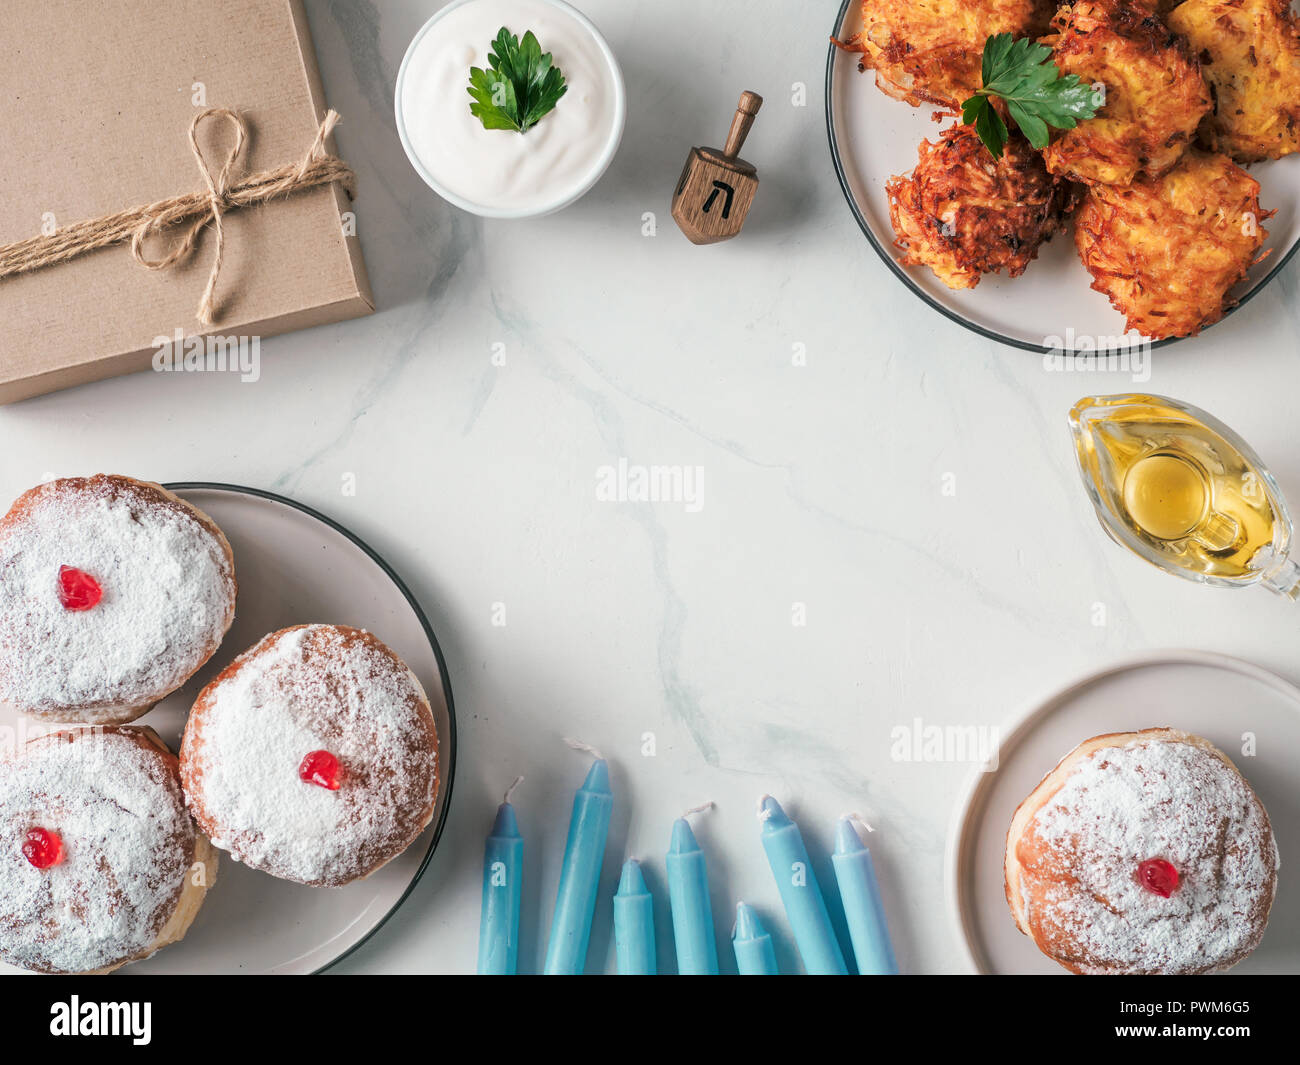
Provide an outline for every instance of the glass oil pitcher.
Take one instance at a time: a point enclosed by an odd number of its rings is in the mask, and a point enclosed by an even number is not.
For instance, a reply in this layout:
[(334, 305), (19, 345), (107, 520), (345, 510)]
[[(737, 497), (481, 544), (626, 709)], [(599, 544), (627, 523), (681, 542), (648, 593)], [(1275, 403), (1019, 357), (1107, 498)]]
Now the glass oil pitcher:
[(1083, 482), (1104, 528), (1113, 540), (1165, 571), (1201, 583), (1236, 588), (1259, 584), (1293, 600), (1300, 598), (1300, 567), (1288, 557), (1292, 534), (1291, 520), (1277, 483), (1250, 447), (1228, 427), (1191, 405), (1155, 395), (1131, 394), (1084, 398), (1070, 411), (1070, 423)]

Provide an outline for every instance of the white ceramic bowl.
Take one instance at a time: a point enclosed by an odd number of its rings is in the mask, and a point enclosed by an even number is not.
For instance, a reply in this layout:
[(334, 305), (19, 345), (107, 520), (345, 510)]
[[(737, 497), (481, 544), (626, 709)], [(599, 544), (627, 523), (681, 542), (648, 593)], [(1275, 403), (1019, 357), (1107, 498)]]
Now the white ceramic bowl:
[(430, 17), (416, 34), (407, 49), (399, 69), (395, 92), (395, 111), (398, 134), (411, 165), (427, 184), (446, 201), (466, 211), (483, 217), (509, 219), (539, 217), (558, 211), (579, 199), (597, 183), (615, 157), (621, 142), (626, 120), (626, 89), (620, 66), (609, 44), (590, 20), (578, 10), (561, 0), (539, 0), (544, 4), (565, 13), (585, 30), (608, 64), (612, 94), (613, 120), (608, 138), (588, 169), (571, 186), (562, 189), (549, 201), (520, 208), (481, 204), (450, 189), (433, 175), (416, 152), (409, 134), (404, 105), (404, 89), (412, 58), (423, 39), (452, 11), (481, 0), (453, 0)]

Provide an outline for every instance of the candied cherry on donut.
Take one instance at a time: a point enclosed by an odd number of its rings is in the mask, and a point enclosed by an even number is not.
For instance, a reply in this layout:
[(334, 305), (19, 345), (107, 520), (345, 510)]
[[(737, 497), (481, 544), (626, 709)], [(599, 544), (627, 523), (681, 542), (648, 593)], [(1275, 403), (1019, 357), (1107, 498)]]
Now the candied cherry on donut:
[(303, 760), (299, 768), (299, 778), (305, 782), (317, 785), (328, 790), (339, 790), (343, 777), (341, 765), (337, 757), (325, 750), (317, 750), (309, 753)]
[(1141, 862), (1138, 868), (1137, 875), (1142, 886), (1153, 893), (1165, 898), (1170, 898), (1179, 885), (1179, 876), (1176, 868), (1169, 862), (1163, 859), (1152, 859)]
[(64, 855), (62, 838), (56, 832), (40, 827), (34, 827), (28, 831), (21, 847), (23, 855), (31, 865), (38, 869), (48, 869), (60, 863)]
[(96, 606), (103, 597), (103, 588), (94, 577), (84, 571), (64, 564), (59, 570), (58, 577), (59, 585), (58, 592), (61, 605), (67, 610), (78, 611), (88, 610)]

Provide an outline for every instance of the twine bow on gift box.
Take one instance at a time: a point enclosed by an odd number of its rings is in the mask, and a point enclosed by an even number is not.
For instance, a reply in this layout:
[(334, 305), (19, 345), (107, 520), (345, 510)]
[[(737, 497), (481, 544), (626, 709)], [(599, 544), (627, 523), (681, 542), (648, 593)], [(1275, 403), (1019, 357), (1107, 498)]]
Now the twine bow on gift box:
[[(207, 189), (62, 227), (52, 234), (28, 238), (0, 247), (0, 279), (68, 261), (91, 251), (129, 241), (134, 259), (150, 270), (168, 269), (188, 259), (193, 253), (202, 230), (211, 223), (217, 243), (212, 266), (196, 314), (203, 326), (212, 326), (216, 319), (215, 290), (223, 263), (225, 240), (223, 217), (225, 212), (338, 181), (352, 197), (356, 175), (345, 162), (326, 152), (324, 142), (341, 118), (334, 110), (328, 110), (304, 159), (299, 163), (259, 172), (232, 183), (232, 172), (243, 154), (249, 133), (243, 118), (233, 110), (214, 108), (196, 114), (189, 129), (189, 142)], [(227, 120), (235, 130), (235, 140), (223, 165), (214, 173), (197, 140), (197, 129), (208, 118)], [(168, 253), (157, 259), (147, 258), (143, 246), (146, 239), (186, 220), (191, 222)]]

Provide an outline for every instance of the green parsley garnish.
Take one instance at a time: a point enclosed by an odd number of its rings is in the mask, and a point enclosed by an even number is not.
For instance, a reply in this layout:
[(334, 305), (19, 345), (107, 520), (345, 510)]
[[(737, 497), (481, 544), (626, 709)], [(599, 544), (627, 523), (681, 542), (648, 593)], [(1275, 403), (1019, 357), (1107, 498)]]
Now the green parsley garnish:
[(543, 54), (539, 43), (532, 31), (527, 31), (521, 41), (503, 26), (493, 43), (488, 70), (471, 66), (468, 91), (474, 102), (470, 104), (470, 112), (480, 120), (485, 129), (511, 130), (524, 133), (554, 108), (567, 89), (563, 73), (553, 63), (551, 53)]
[(1049, 127), (1066, 130), (1075, 128), (1079, 120), (1094, 117), (1100, 105), (1092, 86), (1081, 83), (1078, 74), (1063, 75), (1051, 59), (1052, 49), (1028, 39), (1015, 40), (1009, 32), (988, 37), (982, 59), (983, 88), (962, 104), (963, 123), (975, 126), (978, 134), (996, 160), (1001, 158), (1009, 135), (1006, 124), (992, 102), (993, 96), (1004, 100), (1012, 118), (1034, 148), (1045, 149), (1049, 142)]

